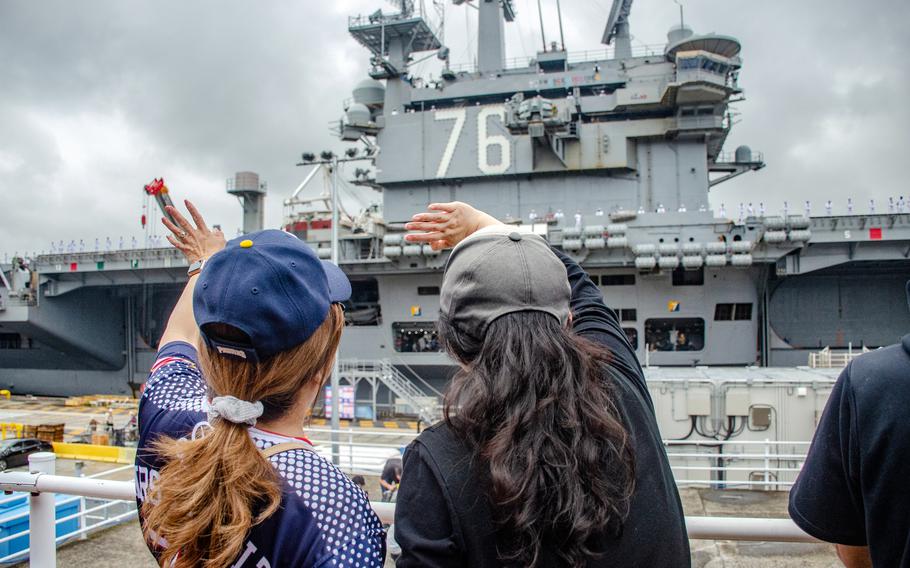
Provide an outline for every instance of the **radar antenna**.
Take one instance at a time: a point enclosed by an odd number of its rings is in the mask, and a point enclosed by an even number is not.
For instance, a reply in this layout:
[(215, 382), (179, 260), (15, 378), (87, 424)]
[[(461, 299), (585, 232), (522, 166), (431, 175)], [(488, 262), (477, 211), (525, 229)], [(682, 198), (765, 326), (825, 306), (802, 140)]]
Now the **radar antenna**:
[(616, 57), (631, 57), (631, 38), (629, 34), (629, 16), (633, 2), (633, 0), (614, 0), (610, 12), (608, 20), (602, 40), (603, 44), (610, 45), (616, 38)]

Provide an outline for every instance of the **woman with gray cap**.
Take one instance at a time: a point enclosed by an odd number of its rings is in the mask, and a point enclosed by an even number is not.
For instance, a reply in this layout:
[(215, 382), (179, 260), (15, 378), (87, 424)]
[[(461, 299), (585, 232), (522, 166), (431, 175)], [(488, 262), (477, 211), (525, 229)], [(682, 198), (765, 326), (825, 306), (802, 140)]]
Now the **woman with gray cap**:
[(460, 365), (446, 396), (444, 421), (424, 431), (406, 450), (395, 520), (395, 536), (402, 550), (398, 568), (437, 566), (598, 566), (680, 567), (691, 564), (682, 508), (661, 440), (642, 370), (614, 312), (605, 306), (599, 289), (572, 258), (549, 246), (540, 236), (520, 232), (467, 205), (459, 202), (431, 205), (429, 212), (415, 215), (407, 228), (421, 233), (407, 235), (406, 240), (431, 244), (434, 249), (454, 247), (446, 265), (440, 296), (439, 336), (447, 351)]
[(227, 242), (219, 231), (210, 231), (196, 209), (187, 202), (195, 227), (170, 206), (168, 210), (178, 224), (162, 220), (174, 234), (167, 239), (187, 256), (189, 281), (169, 320), (139, 406), (140, 441), (136, 459), (136, 485), (142, 523), (149, 547), (162, 567), (271, 567), (285, 566), (382, 567), (385, 555), (385, 534), (363, 491), (331, 463), (316, 452), (303, 433), (311, 408), (331, 369), (345, 321), (340, 303), (350, 298), (350, 283), (338, 266), (319, 260), (312, 249), (293, 235), (276, 230), (258, 231)]

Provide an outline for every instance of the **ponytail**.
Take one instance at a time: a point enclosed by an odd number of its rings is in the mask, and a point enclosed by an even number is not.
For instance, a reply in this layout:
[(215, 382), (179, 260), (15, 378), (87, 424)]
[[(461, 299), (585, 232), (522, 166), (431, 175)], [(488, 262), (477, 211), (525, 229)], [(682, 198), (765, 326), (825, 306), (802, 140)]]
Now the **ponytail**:
[[(160, 437), (151, 448), (165, 464), (142, 507), (145, 535), (148, 541), (157, 543), (162, 549), (159, 559), (161, 566), (180, 568), (210, 567), (217, 568), (228, 566), (240, 555), (249, 530), (276, 512), (281, 502), (280, 477), (269, 461), (259, 452), (249, 434), (247, 425), (216, 419), (202, 438), (183, 440)], [(334, 358), (344, 323), (343, 313), (338, 305), (333, 305), (324, 323), (305, 343), (256, 364), (223, 357), (204, 348), (199, 352), (202, 371), (211, 391), (220, 396), (234, 396), (245, 401), (262, 401), (265, 410), (262, 420), (279, 419), (297, 403), (300, 390), (313, 380), (324, 380)], [(216, 330), (226, 334), (231, 330)]]

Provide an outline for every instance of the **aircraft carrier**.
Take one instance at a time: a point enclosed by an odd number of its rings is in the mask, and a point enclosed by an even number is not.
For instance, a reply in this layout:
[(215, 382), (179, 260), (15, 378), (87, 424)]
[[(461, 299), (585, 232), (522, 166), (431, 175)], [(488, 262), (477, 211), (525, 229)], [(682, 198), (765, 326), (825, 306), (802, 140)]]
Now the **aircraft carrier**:
[[(750, 203), (711, 209), (709, 190), (766, 167), (762, 153), (743, 146), (727, 152), (724, 144), (734, 124), (732, 106), (746, 97), (738, 76), (746, 61), (736, 38), (673, 25), (663, 46), (633, 47), (629, 30), (632, 0), (614, 0), (598, 48), (580, 53), (568, 52), (560, 38), (529, 59), (507, 59), (503, 31), (518, 16), (509, 0), (417, 2), (401, 0), (371, 14), (349, 18), (348, 32), (365, 49), (371, 69), (347, 99), (339, 90), (340, 121), (334, 126), (346, 149), (337, 153), (302, 153), (300, 165), (311, 170), (297, 191), (286, 193), (284, 228), (312, 245), (324, 259), (333, 257), (333, 231), (337, 233), (337, 260), (352, 279), (354, 292), (341, 349), (342, 381), (353, 386), (355, 412), (374, 417), (404, 409), (431, 421), (452, 366), (435, 338), (439, 288), (447, 254), (403, 242), (404, 222), (429, 203), (461, 199), (524, 231), (540, 234), (579, 260), (602, 289), (647, 369), (664, 437), (707, 440), (809, 441), (838, 369), (856, 353), (896, 342), (910, 327), (904, 284), (910, 277), (910, 217), (903, 203), (835, 214), (830, 204), (813, 212), (796, 186), (788, 203), (772, 205), (756, 194)], [(55, 252), (2, 265), (0, 288), (0, 386), (21, 394), (136, 393), (145, 379), (167, 317), (185, 281), (187, 266), (177, 251), (159, 246), (62, 246)], [(470, 9), (477, 15), (477, 62), (451, 65), (443, 34), (445, 9)], [(261, 228), (266, 187), (255, 173), (243, 172), (228, 180), (227, 191), (241, 200), (245, 231)], [(330, 187), (355, 185), (381, 191), (381, 205), (350, 214), (332, 206)], [(420, 77), (413, 69), (428, 57), (438, 62), (438, 77)]]

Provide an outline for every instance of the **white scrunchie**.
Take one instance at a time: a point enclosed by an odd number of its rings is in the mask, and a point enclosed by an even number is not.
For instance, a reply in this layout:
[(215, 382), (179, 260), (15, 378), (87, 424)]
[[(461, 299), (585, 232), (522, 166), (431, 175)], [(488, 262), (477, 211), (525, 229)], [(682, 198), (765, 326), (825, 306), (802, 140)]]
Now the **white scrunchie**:
[(232, 396), (217, 396), (207, 403), (205, 410), (208, 417), (208, 421), (211, 422), (216, 418), (221, 418), (230, 422), (238, 424), (247, 424), (254, 427), (258, 418), (262, 415), (264, 411), (263, 405), (260, 401), (252, 402), (244, 401)]

